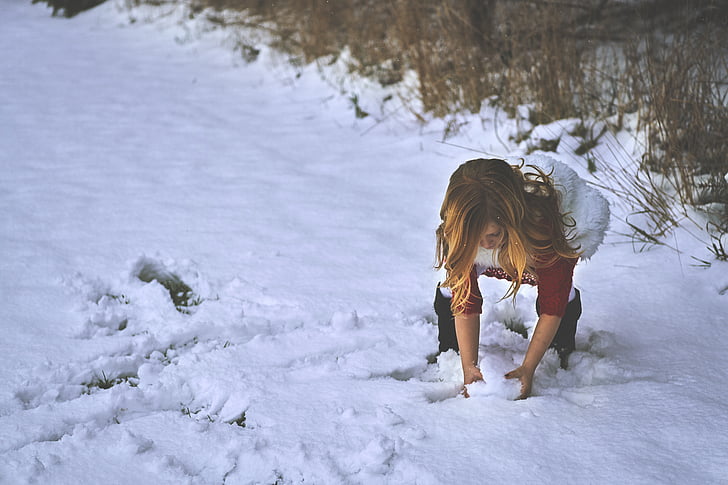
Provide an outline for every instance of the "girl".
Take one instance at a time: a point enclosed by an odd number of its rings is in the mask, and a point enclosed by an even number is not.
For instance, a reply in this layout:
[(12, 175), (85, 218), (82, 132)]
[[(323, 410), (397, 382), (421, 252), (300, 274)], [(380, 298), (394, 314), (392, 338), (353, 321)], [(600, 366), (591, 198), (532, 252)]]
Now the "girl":
[(573, 269), (578, 259), (591, 257), (603, 239), (609, 218), (607, 201), (566, 166), (548, 157), (535, 157), (530, 160), (541, 166), (514, 166), (500, 159), (475, 159), (462, 164), (451, 176), (440, 214), (442, 222), (437, 230), (437, 268), (446, 268), (446, 278), (436, 290), (435, 308), (438, 318), (440, 352), (454, 349), (460, 353), (465, 385), (484, 379), (477, 365), (482, 301), (477, 279), (480, 274), (512, 281), (509, 290), (503, 298), (515, 297), (523, 283), (539, 287), (536, 308), (539, 318), (521, 366), (506, 374), (505, 378), (521, 380), (520, 400), (530, 395), (535, 370), (549, 346), (557, 351), (563, 368), (567, 367), (569, 354), (573, 351), (577, 321), (581, 314), (580, 294), (572, 285)]

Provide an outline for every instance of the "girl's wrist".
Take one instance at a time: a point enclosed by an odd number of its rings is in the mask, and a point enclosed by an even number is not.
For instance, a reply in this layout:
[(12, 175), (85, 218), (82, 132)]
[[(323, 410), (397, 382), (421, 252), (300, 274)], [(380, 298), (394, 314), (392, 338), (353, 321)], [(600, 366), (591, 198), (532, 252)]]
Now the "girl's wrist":
[(524, 361), (521, 366), (522, 369), (527, 372), (531, 374), (534, 374), (537, 366), (538, 366), (538, 362), (534, 363), (524, 360)]

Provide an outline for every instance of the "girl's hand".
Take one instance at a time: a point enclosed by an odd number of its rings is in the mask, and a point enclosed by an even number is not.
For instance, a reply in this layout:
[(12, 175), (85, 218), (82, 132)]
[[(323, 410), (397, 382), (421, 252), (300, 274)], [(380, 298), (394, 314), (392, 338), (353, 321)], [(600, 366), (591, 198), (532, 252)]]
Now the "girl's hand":
[(483, 381), (484, 379), (480, 370), (476, 365), (470, 365), (472, 366), (463, 367), (464, 383), (463, 387), (462, 392), (465, 398), (470, 398), (466, 386), (473, 383), (477, 381)]
[(516, 369), (506, 374), (505, 377), (507, 379), (519, 379), (521, 386), (521, 393), (517, 399), (519, 400), (524, 399), (530, 396), (531, 392), (533, 378), (534, 374), (534, 370), (531, 370), (523, 366), (521, 366)]
[(463, 368), (464, 380), (464, 384), (462, 392), (465, 398), (469, 397), (466, 386), (473, 383), (477, 381), (483, 381), (484, 379), (481, 372), (479, 368), (473, 365), (474, 366), (468, 366)]
[(484, 379), (481, 372), (479, 368), (475, 366), (469, 366), (463, 368), (464, 380), (464, 385), (472, 384), (473, 382), (485, 380)]

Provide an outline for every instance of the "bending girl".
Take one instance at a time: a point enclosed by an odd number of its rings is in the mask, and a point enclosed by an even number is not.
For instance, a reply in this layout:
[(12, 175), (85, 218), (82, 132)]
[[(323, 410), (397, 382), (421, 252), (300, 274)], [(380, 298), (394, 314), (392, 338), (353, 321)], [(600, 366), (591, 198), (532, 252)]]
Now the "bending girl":
[[(465, 385), (484, 379), (477, 364), (482, 300), (476, 279), (482, 274), (511, 281), (511, 285), (504, 298), (515, 297), (523, 283), (538, 286), (537, 310), (538, 320), (521, 366), (506, 374), (506, 378), (521, 380), (520, 400), (530, 395), (535, 370), (549, 347), (556, 348), (563, 368), (567, 367), (569, 354), (574, 350), (576, 326), (581, 313), (580, 293), (572, 285), (573, 269), (579, 257), (590, 257), (603, 238), (609, 216), (607, 202), (594, 190), (587, 186), (572, 170), (556, 161), (543, 157), (540, 161), (551, 168), (549, 175), (542, 169), (529, 164), (527, 173), (503, 160), (493, 159), (475, 159), (462, 164), (451, 176), (440, 214), (442, 222), (437, 230), (437, 267), (446, 269), (446, 278), (436, 290), (435, 307), (438, 318), (440, 352), (453, 348), (460, 353)], [(558, 189), (550, 175), (558, 170), (565, 184)], [(562, 197), (579, 210), (562, 212)], [(578, 216), (588, 226), (579, 228), (574, 216)]]

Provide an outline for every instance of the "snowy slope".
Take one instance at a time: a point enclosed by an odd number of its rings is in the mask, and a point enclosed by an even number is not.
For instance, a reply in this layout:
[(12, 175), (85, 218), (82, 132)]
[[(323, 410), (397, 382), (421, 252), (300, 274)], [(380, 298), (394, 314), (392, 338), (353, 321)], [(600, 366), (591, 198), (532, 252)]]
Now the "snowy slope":
[[(599, 252), (575, 272), (585, 309), (569, 371), (559, 370), (556, 355), (548, 355), (537, 372), (533, 398), (512, 402), (516, 389), (501, 376), (520, 362), (528, 342), (503, 326), (509, 319), (534, 324), (534, 293), (525, 289), (516, 307), (498, 300), (504, 290), (497, 282), (481, 281), (488, 308), (483, 316), (481, 359), (487, 383), (472, 386), (470, 400), (459, 395), (459, 358), (450, 352), (435, 360), (437, 345), (431, 302), (434, 292), (434, 230), (442, 194), (452, 169), (477, 154), (439, 143), (438, 122), (423, 128), (405, 119), (356, 120), (351, 103), (308, 68), (301, 77), (268, 59), (240, 66), (218, 32), (182, 41), (179, 26), (131, 25), (111, 2), (71, 20), (53, 19), (46, 7), (6, 1), (0, 23), (0, 148), (0, 326), (0, 483), (218, 484), (223, 483), (725, 483), (728, 478), (728, 358), (723, 351), (728, 333), (728, 270), (717, 261), (710, 269), (694, 268), (690, 255), (709, 258), (704, 246), (683, 229), (674, 237), (683, 254), (661, 247), (637, 254), (620, 234), (623, 209), (613, 203), (613, 229)], [(502, 146), (515, 123), (501, 118), (497, 135), (491, 119), (450, 141), (492, 153), (519, 156), (524, 146)], [(585, 162), (564, 152), (554, 155), (588, 178)], [(618, 141), (610, 135), (603, 150), (612, 150)], [(178, 291), (192, 292), (180, 301)]]

